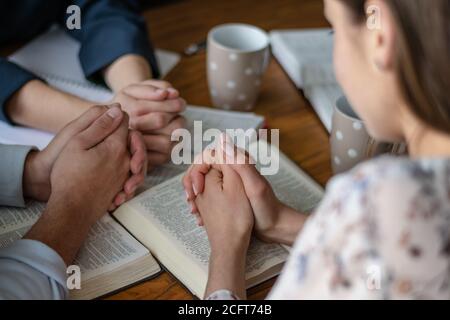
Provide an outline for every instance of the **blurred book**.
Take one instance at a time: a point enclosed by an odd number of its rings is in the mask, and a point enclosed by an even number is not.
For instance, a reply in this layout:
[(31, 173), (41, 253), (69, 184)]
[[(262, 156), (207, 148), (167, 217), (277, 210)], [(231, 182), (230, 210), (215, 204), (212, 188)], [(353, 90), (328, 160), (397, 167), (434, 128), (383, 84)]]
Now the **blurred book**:
[(335, 102), (343, 93), (336, 80), (333, 68), (333, 42), (332, 29), (325, 28), (322, 29), (274, 30), (270, 32), (272, 51), (275, 57), (288, 75), (298, 88), (304, 91), (305, 96), (309, 99), (313, 107), (327, 130), (331, 133), (331, 128), (332, 116)]

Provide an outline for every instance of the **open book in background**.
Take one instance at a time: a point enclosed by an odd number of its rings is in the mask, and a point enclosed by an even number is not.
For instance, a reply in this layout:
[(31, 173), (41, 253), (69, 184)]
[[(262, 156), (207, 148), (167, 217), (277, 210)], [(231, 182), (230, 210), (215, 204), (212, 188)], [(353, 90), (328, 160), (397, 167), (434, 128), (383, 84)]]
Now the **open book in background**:
[(331, 132), (332, 117), (335, 103), (343, 94), (336, 80), (333, 69), (333, 38), (331, 29), (326, 28), (322, 29), (309, 29), (303, 30), (299, 29), (289, 30), (274, 30), (270, 32), (272, 51), (274, 55), (296, 86), (304, 91), (305, 96), (310, 102), (327, 130)]
[[(148, 248), (157, 259), (197, 297), (203, 297), (208, 277), (208, 267), (210, 252), (209, 244), (205, 230), (197, 226), (195, 217), (190, 213), (190, 209), (185, 199), (185, 194), (181, 181), (181, 174), (144, 192), (118, 209), (113, 214), (116, 219), (142, 243)], [(323, 189), (280, 152), (279, 164), (280, 171), (275, 175), (266, 177), (274, 189), (277, 196), (285, 203), (302, 212), (310, 212), (320, 201), (323, 195)], [(279, 274), (284, 263), (288, 256), (288, 250), (281, 245), (264, 243), (256, 239), (252, 239), (247, 258), (247, 268), (246, 272), (247, 288), (252, 287)], [(250, 153), (256, 158), (255, 152), (258, 147), (258, 143), (250, 144)], [(271, 152), (279, 152), (275, 147), (271, 146)]]

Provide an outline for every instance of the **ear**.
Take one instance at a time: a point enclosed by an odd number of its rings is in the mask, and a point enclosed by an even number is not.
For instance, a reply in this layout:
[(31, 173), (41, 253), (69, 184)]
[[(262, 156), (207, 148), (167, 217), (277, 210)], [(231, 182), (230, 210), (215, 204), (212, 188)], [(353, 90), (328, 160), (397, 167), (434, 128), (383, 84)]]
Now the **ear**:
[(396, 48), (395, 50), (396, 36), (396, 24), (389, 6), (385, 0), (368, 0), (365, 7), (367, 18), (367, 31), (369, 34), (368, 39), (368, 50), (370, 62), (377, 71), (385, 71), (390, 70), (394, 67)]

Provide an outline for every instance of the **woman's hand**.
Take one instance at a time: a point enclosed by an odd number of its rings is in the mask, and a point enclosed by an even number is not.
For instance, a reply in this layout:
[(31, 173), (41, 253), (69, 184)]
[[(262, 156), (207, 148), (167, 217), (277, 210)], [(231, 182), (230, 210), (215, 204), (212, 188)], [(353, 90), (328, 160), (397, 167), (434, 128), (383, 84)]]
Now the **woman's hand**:
[[(24, 195), (39, 201), (48, 201), (52, 190), (50, 175), (56, 160), (70, 140), (87, 128), (104, 114), (108, 109), (104, 106), (96, 106), (91, 108), (81, 116), (67, 125), (58, 134), (44, 150), (39, 152), (31, 152), (28, 156), (25, 164), (23, 181), (24, 189)], [(123, 189), (116, 197), (110, 208), (113, 209), (134, 196), (136, 190), (143, 182), (146, 175), (147, 165), (146, 149), (142, 137), (138, 132), (130, 131), (128, 146), (131, 152), (130, 173), (130, 177), (126, 182)], [(116, 105), (109, 108), (119, 108), (120, 106)]]
[(171, 134), (176, 130), (185, 126), (185, 119), (179, 114), (186, 109), (186, 102), (179, 96), (179, 92), (168, 83), (164, 81), (152, 80), (147, 80), (140, 83), (127, 86), (116, 94), (114, 101), (119, 102), (122, 106), (123, 110), (127, 112), (130, 118), (130, 127), (142, 133), (148, 153), (149, 165), (151, 167), (162, 164), (168, 161), (174, 144), (171, 140)]
[(223, 166), (221, 171), (214, 169), (205, 175), (205, 191), (194, 200), (196, 204), (203, 221), (211, 246), (210, 272), (206, 296), (218, 289), (227, 289), (235, 293), (242, 298), (245, 298), (245, 266), (246, 256), (254, 223), (254, 218), (251, 206), (247, 198), (239, 175), (229, 167)]
[[(226, 166), (230, 167), (240, 176), (247, 196), (251, 204), (255, 217), (255, 235), (263, 241), (280, 243), (292, 245), (306, 218), (307, 217), (286, 206), (278, 200), (270, 184), (257, 170), (254, 164), (256, 162), (244, 151), (239, 149), (230, 142), (230, 138), (223, 134), (221, 137), (221, 142), (219, 146), (216, 150), (205, 150), (201, 156), (196, 158), (195, 164), (191, 166), (183, 179), (183, 184), (186, 191), (187, 200), (191, 203), (193, 213), (198, 212), (195, 199), (206, 190), (204, 180), (205, 174), (207, 174), (211, 168), (220, 168)], [(201, 214), (198, 219), (200, 225), (204, 222)], [(218, 165), (218, 163), (226, 163), (226, 165)]]

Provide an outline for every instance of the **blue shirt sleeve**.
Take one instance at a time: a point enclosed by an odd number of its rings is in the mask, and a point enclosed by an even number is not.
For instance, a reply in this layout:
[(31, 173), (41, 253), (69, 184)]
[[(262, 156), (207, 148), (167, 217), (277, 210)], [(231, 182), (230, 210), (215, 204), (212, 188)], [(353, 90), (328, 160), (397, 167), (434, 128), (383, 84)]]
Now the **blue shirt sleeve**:
[(24, 299), (43, 300), (56, 300), (68, 298), (68, 292), (66, 282), (66, 265), (60, 256), (53, 250), (44, 244), (34, 240), (23, 239), (15, 242), (10, 246), (0, 250), (0, 300)]
[(79, 53), (79, 57), (84, 73), (87, 78), (98, 78), (100, 71), (122, 56), (128, 54), (135, 54), (144, 57), (149, 63), (152, 69), (153, 77), (157, 78), (160, 75), (154, 51), (149, 39), (145, 19), (132, 9), (132, 7), (126, 1), (110, 0), (98, 0), (94, 1), (84, 0), (77, 0), (72, 2), (81, 8), (81, 29), (68, 30), (64, 28), (67, 32), (81, 43), (81, 48)]
[(6, 145), (0, 144), (0, 205), (11, 206), (24, 207), (25, 203), (23, 195), (23, 174), (28, 153), (36, 148), (29, 146)]
[(37, 77), (31, 73), (4, 58), (0, 58), (0, 120), (11, 123), (10, 119), (7, 115), (5, 111), (6, 104), (10, 98), (28, 82), (34, 79), (37, 79)]

